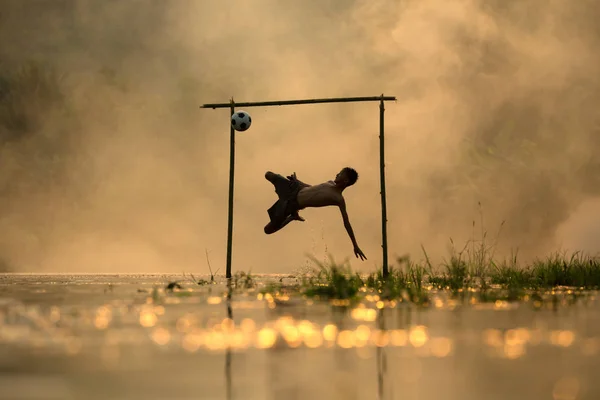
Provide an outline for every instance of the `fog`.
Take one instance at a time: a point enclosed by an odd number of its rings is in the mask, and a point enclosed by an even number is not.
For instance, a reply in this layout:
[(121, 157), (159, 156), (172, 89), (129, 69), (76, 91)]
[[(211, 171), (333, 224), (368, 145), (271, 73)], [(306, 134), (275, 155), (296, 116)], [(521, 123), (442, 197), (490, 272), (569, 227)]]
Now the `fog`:
[[(499, 258), (517, 250), (524, 260), (559, 250), (600, 251), (597, 236), (600, 219), (600, 161), (596, 155), (600, 139), (600, 53), (600, 3), (592, 1), (410, 0), (211, 1), (207, 0), (93, 0), (63, 1), (3, 0), (0, 19), (0, 268), (23, 272), (181, 272), (208, 273), (206, 251), (213, 269), (225, 270), (229, 160), (229, 110), (199, 109), (203, 103), (333, 97), (390, 95), (399, 100), (386, 103), (386, 166), (390, 262), (400, 255), (422, 258), (421, 244), (436, 261), (448, 256), (450, 237), (459, 249), (470, 239), (481, 239), (483, 229)], [(381, 264), (381, 224), (377, 103), (247, 108), (254, 121), (250, 130), (236, 134), (236, 153), (233, 270), (286, 273), (306, 265), (309, 253), (322, 260), (329, 254), (339, 261), (349, 258), (354, 268), (369, 271)], [(276, 195), (263, 173), (268, 170), (286, 175), (296, 171), (299, 179), (312, 184), (331, 179), (346, 165), (359, 171), (359, 182), (345, 191), (350, 219), (367, 262), (355, 259), (338, 210), (331, 208), (303, 210), (307, 222), (294, 222), (272, 236), (262, 232)]]

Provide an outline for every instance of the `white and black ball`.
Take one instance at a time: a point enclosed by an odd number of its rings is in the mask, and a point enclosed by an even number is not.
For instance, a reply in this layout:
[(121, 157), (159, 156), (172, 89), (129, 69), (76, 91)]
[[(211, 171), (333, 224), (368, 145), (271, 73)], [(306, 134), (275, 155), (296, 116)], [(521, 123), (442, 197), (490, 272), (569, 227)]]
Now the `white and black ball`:
[(231, 123), (233, 127), (236, 131), (245, 131), (250, 128), (252, 121), (251, 116), (247, 112), (243, 111), (236, 111), (231, 117)]

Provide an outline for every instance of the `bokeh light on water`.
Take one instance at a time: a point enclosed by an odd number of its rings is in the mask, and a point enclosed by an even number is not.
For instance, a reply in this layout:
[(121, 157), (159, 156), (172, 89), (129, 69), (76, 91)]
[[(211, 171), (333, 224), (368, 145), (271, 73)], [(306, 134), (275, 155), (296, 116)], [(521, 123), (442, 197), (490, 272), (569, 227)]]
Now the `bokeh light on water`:
[[(138, 390), (131, 398), (166, 398), (174, 389), (184, 397), (205, 387), (223, 395), (227, 381), (239, 392), (248, 385), (259, 385), (259, 395), (244, 398), (283, 398), (289, 390), (301, 397), (325, 398), (313, 394), (320, 389), (326, 398), (341, 399), (349, 389), (358, 398), (372, 398), (381, 389), (386, 398), (408, 398), (439, 399), (439, 386), (449, 398), (463, 399), (480, 398), (490, 391), (507, 395), (513, 392), (499, 383), (507, 380), (531, 396), (522, 398), (585, 399), (599, 393), (599, 387), (591, 377), (600, 365), (600, 311), (596, 297), (589, 296), (585, 304), (568, 304), (557, 299), (558, 308), (530, 303), (503, 301), (481, 302), (468, 297), (463, 301), (442, 291), (432, 292), (430, 304), (420, 307), (408, 301), (386, 301), (377, 294), (364, 291), (361, 302), (317, 300), (288, 293), (262, 293), (256, 288), (234, 290), (229, 302), (225, 282), (204, 286), (181, 283), (182, 289), (167, 291), (162, 277), (116, 278), (82, 283), (75, 278), (62, 277), (63, 281), (50, 284), (28, 282), (24, 277), (18, 284), (4, 284), (0, 306), (0, 366), (16, 368), (29, 379), (35, 376), (31, 366), (58, 373), (74, 389), (78, 380), (102, 374), (106, 385), (74, 390), (86, 395), (71, 398), (95, 398), (91, 390), (108, 395), (110, 384)], [(132, 371), (141, 373), (141, 386), (121, 378)], [(337, 391), (327, 392), (330, 385), (338, 387)], [(107, 280), (113, 284), (112, 290), (106, 290)]]

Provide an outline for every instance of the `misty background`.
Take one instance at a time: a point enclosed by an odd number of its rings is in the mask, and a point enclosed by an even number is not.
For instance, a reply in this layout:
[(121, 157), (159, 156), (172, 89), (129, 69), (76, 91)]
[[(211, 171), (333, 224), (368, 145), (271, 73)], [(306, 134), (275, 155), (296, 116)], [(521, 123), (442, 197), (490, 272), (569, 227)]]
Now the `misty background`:
[[(563, 249), (597, 253), (600, 249), (600, 112), (600, 3), (590, 0), (456, 0), (308, 0), (300, 2), (275, 0), (232, 1), (186, 0), (3, 0), (0, 9), (0, 269), (22, 272), (208, 272), (205, 250), (214, 269), (224, 274), (226, 254), (229, 150), (229, 111), (198, 109), (203, 103), (333, 97), (391, 95), (399, 101), (386, 103), (386, 165), (390, 261), (403, 254), (422, 259), (421, 243), (435, 261), (447, 256), (451, 237), (459, 249), (470, 239), (481, 239), (482, 223), (499, 258), (517, 250), (523, 260)], [(381, 219), (379, 182), (378, 102), (250, 108), (254, 124), (247, 132), (237, 133), (233, 270), (285, 273), (307, 264), (307, 253), (323, 260), (328, 252), (340, 261), (350, 257), (353, 267), (370, 271), (381, 263)], [(356, 261), (338, 210), (331, 208), (303, 210), (306, 223), (294, 222), (272, 236), (262, 233), (277, 194), (263, 175), (268, 169), (285, 175), (296, 172), (299, 179), (312, 184), (331, 179), (346, 165), (358, 169), (359, 182), (345, 192), (350, 220), (367, 261)]]

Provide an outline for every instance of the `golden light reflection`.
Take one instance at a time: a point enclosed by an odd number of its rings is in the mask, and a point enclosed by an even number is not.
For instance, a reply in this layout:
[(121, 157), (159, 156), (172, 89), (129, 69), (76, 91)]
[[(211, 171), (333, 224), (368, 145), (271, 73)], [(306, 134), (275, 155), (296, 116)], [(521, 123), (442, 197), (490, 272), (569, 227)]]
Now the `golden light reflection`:
[(382, 330), (377, 330), (372, 333), (371, 338), (373, 344), (378, 347), (385, 347), (389, 344), (390, 340), (390, 335), (388, 331)]
[(332, 305), (340, 307), (346, 307), (350, 305), (350, 300), (348, 299), (333, 299), (329, 301)]
[(157, 327), (159, 328), (154, 329), (151, 335), (152, 340), (159, 345), (164, 345), (168, 344), (171, 338), (171, 334), (170, 333), (167, 329), (161, 327)]
[(102, 306), (97, 309), (95, 318), (94, 319), (94, 326), (98, 329), (102, 330), (107, 328), (111, 321), (112, 317), (112, 312), (107, 306)]
[(239, 349), (245, 349), (249, 346), (250, 342), (249, 336), (243, 332), (239, 330), (237, 330), (237, 331), (231, 334), (228, 340), (229, 346)]
[(287, 343), (290, 347), (297, 347), (301, 344), (302, 340), (301, 336), (297, 327), (292, 325), (286, 325), (281, 329), (281, 333), (283, 337)]
[(453, 347), (453, 342), (450, 338), (440, 337), (438, 338), (432, 338), (430, 342), (430, 350), (432, 355), (439, 358), (444, 358), (451, 354)]
[(216, 351), (221, 350), (225, 348), (225, 337), (223, 333), (215, 331), (211, 331), (206, 334), (204, 340), (205, 347), (209, 350)]
[(294, 319), (290, 316), (285, 315), (280, 317), (275, 321), (274, 326), (277, 329), (281, 331), (283, 329), (287, 326), (289, 325), (293, 325), (294, 323)]
[(555, 330), (550, 332), (550, 341), (553, 345), (563, 347), (568, 347), (572, 345), (574, 341), (575, 337), (574, 332), (567, 330)]
[(318, 330), (314, 330), (309, 333), (305, 335), (303, 339), (304, 341), (305, 346), (309, 348), (316, 348), (320, 347), (323, 343), (323, 338), (320, 331)]
[(371, 322), (375, 321), (377, 316), (377, 311), (374, 309), (369, 309), (361, 307), (357, 308), (356, 308), (351, 311), (351, 317), (356, 320), (362, 321)]
[[(59, 321), (61, 317), (61, 313), (59, 308), (55, 306), (52, 306), (50, 310), (49, 318), (52, 323), (55, 323)], [(3, 318), (3, 316), (0, 312), (0, 323), (1, 325)]]
[(108, 326), (110, 322), (110, 319), (104, 316), (96, 316), (96, 318), (94, 320), (94, 325), (97, 329), (102, 330), (106, 329)]
[(509, 329), (505, 334), (505, 343), (510, 346), (514, 345), (523, 344), (527, 342), (530, 338), (530, 335), (527, 329), (521, 328), (515, 329)]
[(356, 329), (355, 332), (355, 336), (357, 344), (357, 346), (361, 347), (365, 345), (368, 341), (371, 335), (371, 330), (368, 326), (360, 324)]
[(249, 318), (244, 318), (240, 323), (240, 328), (244, 333), (249, 334), (254, 332), (256, 328), (256, 325), (255, 321)]
[(165, 310), (164, 306), (159, 305), (159, 306), (154, 307), (154, 312), (157, 316), (161, 316), (165, 314)]
[(406, 346), (408, 342), (408, 334), (406, 330), (402, 329), (398, 329), (390, 331), (390, 342), (392, 346), (401, 347)]
[(554, 400), (575, 400), (579, 394), (580, 388), (580, 384), (579, 380), (575, 377), (564, 377), (555, 383), (552, 394)]
[(183, 333), (188, 333), (191, 328), (192, 323), (191, 323), (190, 319), (184, 316), (179, 318), (176, 323), (176, 328), (178, 332)]
[(422, 347), (428, 340), (428, 332), (426, 326), (419, 325), (411, 328), (409, 335), (409, 340), (413, 347)]
[(157, 317), (155, 313), (149, 310), (142, 310), (140, 313), (139, 321), (142, 326), (147, 328), (152, 327), (156, 324), (157, 320)]
[(203, 343), (203, 337), (201, 334), (197, 333), (190, 333), (186, 335), (185, 335), (182, 341), (182, 346), (186, 351), (190, 352), (194, 352), (198, 350)]
[(274, 345), (277, 339), (277, 333), (273, 328), (265, 328), (260, 329), (257, 335), (255, 346), (260, 349), (270, 348)]
[(326, 341), (333, 342), (335, 341), (338, 333), (338, 329), (335, 325), (331, 324), (327, 324), (323, 329), (323, 336)]
[(228, 318), (225, 318), (221, 323), (221, 330), (223, 330), (225, 332), (231, 332), (233, 331), (235, 327), (235, 323), (232, 319)]
[(305, 335), (309, 334), (315, 330), (314, 324), (311, 322), (307, 320), (303, 320), (299, 322), (297, 326), (299, 331), (301, 335)]
[(371, 302), (376, 302), (380, 299), (378, 295), (368, 295), (366, 296), (365, 297), (366, 301)]
[(350, 330), (344, 330), (340, 331), (337, 337), (337, 343), (339, 347), (346, 349), (353, 347), (355, 341), (354, 332)]
[(221, 303), (223, 298), (215, 296), (212, 296), (207, 299), (207, 303), (211, 305), (216, 305)]
[(513, 360), (522, 357), (525, 353), (525, 348), (524, 344), (520, 343), (511, 345), (505, 343), (504, 348), (504, 356), (509, 359)]
[(276, 297), (276, 300), (278, 301), (285, 302), (290, 300), (288, 299), (290, 299), (288, 295), (280, 294), (279, 296), (279, 293)]
[(503, 335), (501, 331), (497, 329), (486, 329), (483, 333), (483, 337), (484, 343), (491, 347), (499, 347), (503, 346), (504, 342), (503, 341)]
[[(450, 356), (454, 351), (455, 341), (449, 337), (432, 337), (426, 325), (417, 325), (407, 329), (394, 329), (388, 330), (378, 329), (364, 322), (353, 328), (339, 329), (333, 322), (323, 326), (305, 319), (297, 320), (290, 316), (283, 316), (273, 320), (267, 320), (261, 326), (251, 318), (245, 318), (237, 324), (231, 319), (211, 317), (206, 322), (206, 329), (201, 329), (193, 321), (195, 317), (191, 314), (177, 318), (173, 332), (167, 328), (158, 326), (158, 318), (153, 307), (144, 306), (139, 315), (141, 325), (153, 329), (149, 337), (159, 345), (165, 345), (174, 340), (173, 333), (182, 333), (180, 344), (185, 351), (194, 352), (203, 346), (208, 350), (221, 350), (226, 348), (245, 349), (251, 346), (260, 349), (271, 348), (277, 344), (280, 336), (282, 344), (294, 348), (301, 346), (311, 349), (336, 346), (345, 349), (368, 349), (372, 347), (403, 347), (409, 345), (415, 348), (417, 357), (432, 357), (442, 358)], [(506, 330), (490, 329), (483, 331), (482, 337), (484, 344), (492, 348), (490, 356), (498, 356), (509, 359), (517, 359), (526, 354), (527, 345), (535, 340), (537, 331), (521, 327)], [(575, 342), (575, 334), (567, 329), (548, 332), (549, 341), (558, 346), (570, 347)], [(600, 352), (600, 340), (588, 339), (581, 341), (580, 351), (585, 355), (594, 355)], [(110, 307), (97, 309), (97, 316), (110, 314)], [(370, 309), (358, 307), (361, 313)]]
[(456, 309), (459, 305), (458, 300), (454, 299), (448, 299), (446, 303), (447, 309), (452, 310)]
[(509, 304), (507, 301), (501, 300), (496, 300), (494, 304), (494, 309), (505, 309), (509, 308)]

